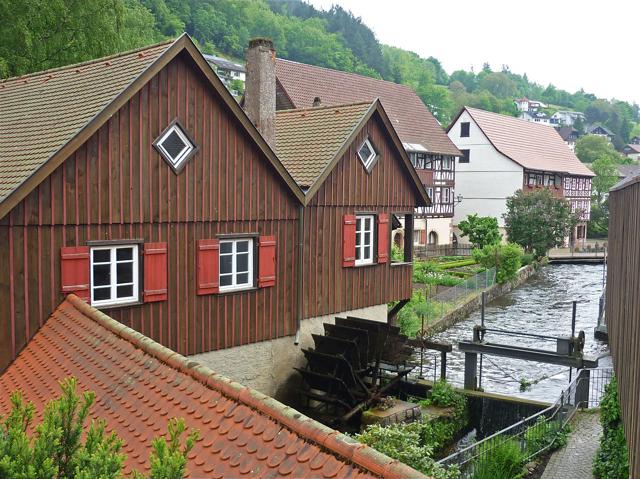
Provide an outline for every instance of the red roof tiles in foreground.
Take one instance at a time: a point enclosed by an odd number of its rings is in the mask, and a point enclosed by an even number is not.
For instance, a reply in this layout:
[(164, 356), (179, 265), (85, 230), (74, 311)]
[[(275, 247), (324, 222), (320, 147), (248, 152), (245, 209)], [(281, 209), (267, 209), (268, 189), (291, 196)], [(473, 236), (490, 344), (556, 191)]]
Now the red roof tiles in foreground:
[(21, 389), (27, 399), (35, 404), (40, 419), (46, 402), (60, 394), (58, 380), (75, 375), (81, 390), (92, 390), (97, 394), (90, 416), (105, 419), (109, 431), (113, 430), (125, 441), (126, 471), (147, 469), (152, 439), (166, 432), (168, 420), (173, 417), (184, 418), (187, 427), (199, 429), (201, 437), (189, 455), (187, 465), (189, 477), (224, 478), (252, 477), (257, 478), (374, 478), (425, 478), (422, 474), (347, 437), (254, 390), (231, 381), (161, 345), (101, 313), (71, 294), (59, 306), (40, 330), (0, 378), (0, 414), (6, 413), (10, 407), (9, 397), (12, 390)]

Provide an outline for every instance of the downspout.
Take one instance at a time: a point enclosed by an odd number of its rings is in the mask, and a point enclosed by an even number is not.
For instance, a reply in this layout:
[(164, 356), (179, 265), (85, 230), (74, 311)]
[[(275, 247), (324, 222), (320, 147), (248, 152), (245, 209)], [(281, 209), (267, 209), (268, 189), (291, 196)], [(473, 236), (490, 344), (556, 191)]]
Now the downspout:
[(301, 327), (303, 316), (303, 272), (304, 250), (304, 205), (299, 205), (298, 236), (297, 254), (298, 258), (296, 266), (297, 304), (297, 310), (296, 314), (297, 318), (296, 323), (296, 332), (294, 341), (294, 345), (298, 345), (300, 340)]

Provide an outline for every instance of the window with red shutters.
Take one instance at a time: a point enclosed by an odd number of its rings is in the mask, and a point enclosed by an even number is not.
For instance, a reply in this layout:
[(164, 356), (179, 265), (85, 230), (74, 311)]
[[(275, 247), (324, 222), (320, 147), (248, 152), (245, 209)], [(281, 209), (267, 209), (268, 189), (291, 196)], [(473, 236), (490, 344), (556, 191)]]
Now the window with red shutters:
[(389, 243), (390, 239), (389, 222), (389, 213), (380, 213), (377, 218), (378, 228), (378, 239), (377, 243), (378, 249), (378, 263), (387, 263), (389, 258)]
[(258, 287), (262, 288), (274, 286), (276, 279), (276, 236), (259, 236), (258, 253)]
[(343, 267), (355, 267), (356, 243), (356, 215), (345, 214), (343, 217)]
[(219, 240), (215, 239), (202, 239), (197, 241), (197, 295), (204, 295), (219, 293), (219, 251), (220, 249)]
[(82, 299), (88, 302), (90, 301), (90, 266), (89, 247), (85, 246), (79, 247), (61, 247), (61, 278), (62, 292), (65, 294), (73, 293)]
[(144, 302), (154, 302), (167, 300), (168, 294), (167, 253), (167, 242), (161, 242), (157, 243), (144, 243), (144, 291), (143, 296)]

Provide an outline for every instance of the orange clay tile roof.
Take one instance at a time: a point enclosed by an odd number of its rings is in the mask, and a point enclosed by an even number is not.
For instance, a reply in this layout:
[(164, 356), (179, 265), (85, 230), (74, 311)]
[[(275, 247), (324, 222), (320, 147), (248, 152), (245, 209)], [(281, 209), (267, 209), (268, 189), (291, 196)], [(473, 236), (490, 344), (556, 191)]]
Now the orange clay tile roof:
[[(553, 127), (513, 117), (469, 107), (464, 107), (470, 115), (497, 150), (526, 169), (566, 173), (590, 177), (595, 176), (591, 170), (579, 160), (572, 150), (567, 146)], [(455, 119), (451, 124), (455, 123)]]
[(97, 397), (89, 415), (106, 420), (108, 431), (115, 431), (125, 442), (123, 450), (127, 455), (125, 474), (135, 469), (145, 472), (152, 439), (165, 433), (169, 417), (183, 417), (188, 428), (198, 428), (201, 437), (187, 458), (188, 477), (227, 478), (255, 477), (262, 478), (424, 478), (422, 474), (306, 417), (272, 398), (220, 376), (211, 370), (160, 345), (100, 312), (73, 295), (69, 295), (61, 304), (0, 378), (0, 415), (10, 409), (9, 394), (19, 388), (36, 407), (38, 423), (47, 400), (59, 395), (58, 381), (69, 376), (76, 376), (80, 390), (93, 390)]
[(322, 104), (343, 104), (356, 102), (369, 101), (379, 98), (402, 142), (421, 144), (431, 152), (458, 156), (461, 154), (417, 94), (408, 86), (368, 77), (281, 59), (276, 60), (276, 73), (278, 80), (296, 109), (311, 107), (315, 97), (320, 97)]
[(312, 186), (321, 175), (368, 112), (374, 105), (371, 101), (346, 105), (330, 106), (290, 110), (281, 110), (276, 113), (276, 151), (278, 156), (291, 175), (301, 188), (306, 189)]
[(98, 113), (104, 108), (167, 49), (173, 40), (135, 51), (20, 77), (11, 78), (0, 82), (0, 203), (63, 146)]

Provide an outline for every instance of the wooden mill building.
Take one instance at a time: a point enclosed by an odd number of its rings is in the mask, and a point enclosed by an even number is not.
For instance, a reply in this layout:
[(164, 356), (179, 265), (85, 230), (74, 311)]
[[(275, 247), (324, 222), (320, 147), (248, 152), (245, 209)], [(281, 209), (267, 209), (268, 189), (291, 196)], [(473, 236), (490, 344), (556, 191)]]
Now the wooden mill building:
[(314, 105), (334, 105), (357, 102), (380, 100), (410, 159), (427, 191), (432, 205), (420, 207), (416, 210), (413, 234), (414, 243), (420, 245), (450, 244), (456, 192), (455, 179), (456, 157), (461, 155), (438, 122), (420, 98), (409, 86), (359, 75), (277, 58), (276, 62), (277, 84), (277, 108), (284, 110), (294, 108), (308, 108)]
[(429, 200), (381, 104), (376, 101), (333, 108), (275, 113), (275, 55), (270, 42), (256, 41), (248, 49), (246, 114), (220, 81), (187, 35), (178, 40), (107, 58), (3, 81), (0, 89), (0, 370), (12, 362), (69, 292), (123, 324), (180, 354), (193, 358), (230, 377), (270, 395), (281, 394), (310, 332), (337, 314), (347, 313), (386, 322), (389, 302), (408, 299), (411, 294), (411, 242), (407, 242), (401, 261), (392, 262), (390, 235), (401, 219), (410, 230), (414, 208), (430, 206)]

